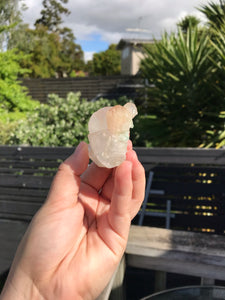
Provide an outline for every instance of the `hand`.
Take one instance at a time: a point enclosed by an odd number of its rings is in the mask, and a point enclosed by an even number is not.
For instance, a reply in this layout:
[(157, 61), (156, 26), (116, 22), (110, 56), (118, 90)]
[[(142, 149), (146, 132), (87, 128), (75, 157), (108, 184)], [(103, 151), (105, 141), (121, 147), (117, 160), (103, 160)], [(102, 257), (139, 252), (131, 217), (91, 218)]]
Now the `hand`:
[(137, 213), (144, 197), (145, 179), (144, 169), (138, 160), (136, 154), (132, 149), (131, 143), (129, 141), (126, 161), (116, 168), (112, 169), (100, 168), (93, 163), (88, 167), (88, 145), (82, 141), (74, 152), (60, 167), (54, 179), (46, 202), (34, 217), (18, 249), (6, 284), (2, 294), (3, 299), (52, 299), (56, 300), (89, 299), (96, 299), (107, 284), (113, 274), (125, 250), (128, 237), (131, 220)]

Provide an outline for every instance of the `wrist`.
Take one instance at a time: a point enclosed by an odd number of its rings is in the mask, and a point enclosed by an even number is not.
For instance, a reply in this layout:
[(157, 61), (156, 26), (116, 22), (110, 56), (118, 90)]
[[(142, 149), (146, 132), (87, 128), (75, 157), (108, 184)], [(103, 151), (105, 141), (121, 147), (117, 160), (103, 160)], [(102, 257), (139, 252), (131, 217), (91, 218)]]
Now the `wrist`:
[(16, 272), (10, 272), (2, 292), (0, 298), (0, 300), (15, 300), (13, 299), (22, 300), (31, 300), (29, 299), (36, 300), (44, 300), (44, 299), (40, 294), (38, 290), (30, 278), (20, 270), (16, 270)]

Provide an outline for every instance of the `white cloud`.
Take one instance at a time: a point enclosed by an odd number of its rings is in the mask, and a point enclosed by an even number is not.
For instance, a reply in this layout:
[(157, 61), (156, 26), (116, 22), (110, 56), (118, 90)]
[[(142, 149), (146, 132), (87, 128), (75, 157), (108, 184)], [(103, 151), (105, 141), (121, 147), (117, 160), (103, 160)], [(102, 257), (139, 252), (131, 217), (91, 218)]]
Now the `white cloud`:
[(27, 11), (26, 9), (23, 13), (24, 21), (32, 26), (34, 24), (35, 20), (39, 18), (40, 16), (40, 12), (42, 8), (42, 0), (23, 0), (23, 2), (27, 7)]
[[(125, 28), (143, 28), (152, 32), (152, 34), (146, 34), (146, 37), (152, 36), (159, 37), (164, 30), (173, 30), (180, 18), (193, 13), (202, 19), (202, 14), (196, 9), (201, 6), (207, 4), (208, 0), (131, 0), (133, 1), (127, 0), (86, 0), (78, 1), (70, 0), (67, 6), (71, 12), (69, 16), (65, 18), (65, 25), (73, 29), (74, 34), (78, 40), (90, 39), (93, 34), (101, 36), (103, 40), (109, 43), (117, 43), (122, 38), (128, 36)], [(24, 0), (25, 3), (29, 8), (24, 14), (25, 21), (32, 24), (39, 17), (42, 6), (42, 0)]]
[(91, 52), (86, 51), (85, 53), (84, 51), (84, 59), (86, 63), (87, 61), (92, 60), (93, 56), (95, 52), (93, 51), (89, 51)]

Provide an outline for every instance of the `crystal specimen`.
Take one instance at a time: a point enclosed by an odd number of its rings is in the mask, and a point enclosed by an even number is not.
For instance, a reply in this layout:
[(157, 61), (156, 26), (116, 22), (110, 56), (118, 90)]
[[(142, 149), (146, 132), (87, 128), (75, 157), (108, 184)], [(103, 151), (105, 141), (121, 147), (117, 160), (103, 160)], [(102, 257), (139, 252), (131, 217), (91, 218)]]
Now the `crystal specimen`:
[(132, 119), (137, 115), (137, 109), (135, 104), (129, 102), (123, 106), (119, 105), (111, 107), (105, 107), (100, 109), (93, 114), (90, 119), (88, 125), (89, 133), (88, 137), (89, 141), (89, 155), (92, 160), (100, 167), (104, 167), (111, 168), (115, 167), (121, 164), (126, 158), (127, 144), (129, 137), (129, 130), (133, 127), (133, 123)]

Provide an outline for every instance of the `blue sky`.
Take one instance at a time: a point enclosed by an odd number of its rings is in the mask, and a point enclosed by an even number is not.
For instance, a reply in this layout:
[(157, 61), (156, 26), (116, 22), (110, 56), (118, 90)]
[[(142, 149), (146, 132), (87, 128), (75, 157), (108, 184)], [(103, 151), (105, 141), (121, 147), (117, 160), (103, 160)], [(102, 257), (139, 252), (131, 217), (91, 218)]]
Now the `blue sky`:
[(93, 54), (97, 52), (97, 53), (103, 51), (107, 50), (110, 43), (104, 40), (103, 40), (100, 34), (93, 34), (90, 38), (82, 39), (76, 39), (76, 43), (80, 45), (81, 45), (83, 52), (84, 50), (85, 55), (85, 59), (87, 60), (91, 59)]
[[(176, 30), (176, 24), (187, 15), (194, 15), (204, 21), (203, 16), (198, 9), (202, 6), (208, 4), (211, 0), (122, 0), (70, 0), (66, 6), (72, 13), (64, 19), (64, 25), (72, 29), (76, 38), (76, 43), (80, 44), (85, 54), (86, 60), (91, 58), (93, 53), (106, 50), (110, 44), (119, 42), (121, 38), (139, 38), (141, 35), (134, 32), (127, 32), (127, 28), (144, 29), (149, 32), (140, 38), (150, 38), (154, 37), (159, 38), (164, 31), (170, 32)], [(35, 20), (39, 18), (43, 0), (22, 0), (29, 8), (23, 13), (24, 22), (32, 25)], [(219, 2), (219, 0), (212, 0), (214, 2)]]
[(82, 45), (82, 49), (85, 51), (92, 52), (98, 52), (106, 50), (108, 48), (109, 44), (107, 41), (103, 40), (100, 34), (93, 34), (90, 39), (83, 39), (85, 40), (79, 39), (81, 40), (77, 39), (76, 42), (81, 45)]

